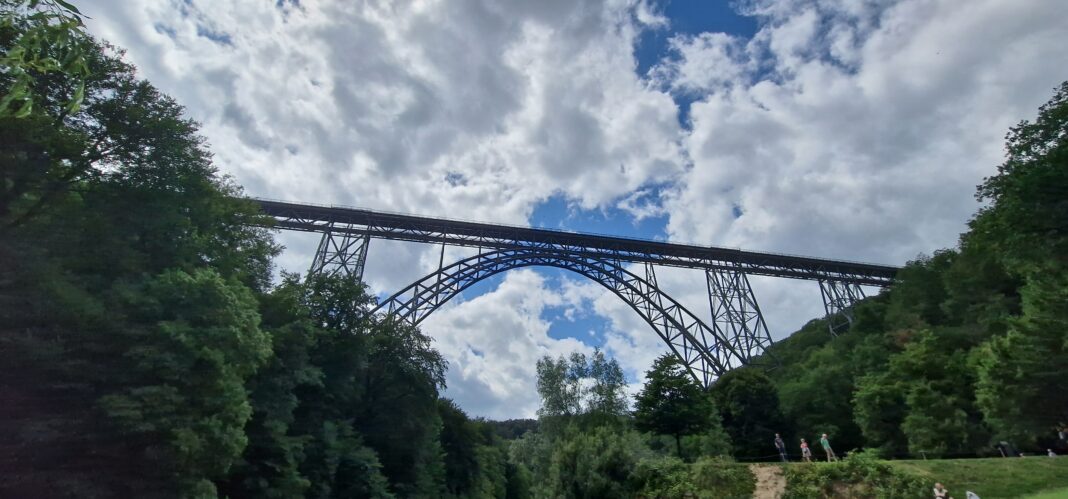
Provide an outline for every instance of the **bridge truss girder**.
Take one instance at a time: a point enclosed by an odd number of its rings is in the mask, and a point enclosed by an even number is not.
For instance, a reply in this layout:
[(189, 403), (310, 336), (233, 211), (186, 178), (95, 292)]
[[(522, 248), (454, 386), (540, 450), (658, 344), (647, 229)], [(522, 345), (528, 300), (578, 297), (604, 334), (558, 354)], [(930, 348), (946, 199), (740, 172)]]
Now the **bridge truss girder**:
[(616, 262), (548, 249), (526, 248), (481, 253), (446, 266), (423, 277), (379, 304), (374, 313), (382, 312), (413, 325), (418, 324), (450, 299), (480, 280), (511, 269), (532, 266), (547, 266), (565, 269), (592, 279), (621, 298), (647, 322), (683, 363), (694, 379), (707, 387), (726, 371), (747, 364), (752, 356), (759, 353), (753, 351), (737, 352), (732, 345), (740, 343), (714, 330), (657, 287), (652, 266), (646, 265), (647, 279), (634, 274)]
[(855, 320), (854, 307), (857, 302), (865, 298), (865, 293), (859, 284), (829, 279), (820, 279), (819, 283), (829, 329), (832, 336), (837, 336), (850, 328)]
[(274, 220), (273, 228), (310, 232), (335, 231), (368, 236), (375, 238), (499, 250), (539, 249), (570, 252), (585, 258), (596, 258), (604, 260), (698, 269), (742, 270), (747, 274), (810, 280), (825, 278), (884, 288), (892, 283), (897, 267), (722, 248), (541, 229), (461, 221), (333, 206), (320, 206), (259, 199), (254, 201)]
[(748, 358), (762, 354), (772, 343), (769, 331), (754, 294), (747, 275), (742, 270), (718, 269), (711, 269), (705, 271), (712, 319), (711, 325), (724, 336), (731, 339), (733, 349)]
[(358, 234), (342, 231), (335, 231), (327, 229), (323, 233), (308, 274), (317, 274), (333, 276), (339, 275), (353, 278), (357, 280), (362, 280), (370, 240), (370, 236), (365, 234)]

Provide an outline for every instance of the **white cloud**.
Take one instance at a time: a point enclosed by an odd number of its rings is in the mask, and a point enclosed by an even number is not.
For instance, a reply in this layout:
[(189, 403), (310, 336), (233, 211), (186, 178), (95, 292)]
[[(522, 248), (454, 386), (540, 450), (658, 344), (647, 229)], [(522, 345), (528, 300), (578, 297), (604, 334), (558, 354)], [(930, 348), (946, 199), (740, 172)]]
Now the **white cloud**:
[(219, 165), (256, 195), (522, 224), (536, 203), (559, 191), (588, 208), (603, 205), (649, 182), (663, 181), (682, 171), (681, 132), (670, 96), (642, 82), (635, 74), (631, 47), (639, 30), (662, 23), (644, 3), (627, 1), (543, 2), (301, 2), (299, 8), (249, 0), (223, 3), (154, 1), (133, 3), (110, 0), (86, 6), (93, 31), (129, 50), (128, 58), (142, 67), (142, 74), (186, 105), (191, 116), (203, 124)]
[[(678, 60), (665, 62), (653, 72), (663, 86), (705, 95), (690, 108), (693, 129), (684, 142), (694, 165), (666, 197), (665, 208), (670, 214), (669, 233), (672, 239), (702, 241), (723, 246), (898, 264), (921, 253), (952, 245), (975, 209), (974, 187), (1001, 162), (1003, 137), (1009, 126), (1031, 115), (1065, 76), (1068, 54), (1060, 43), (1068, 37), (1068, 20), (1060, 3), (1040, 0), (1025, 2), (904, 0), (900, 2), (754, 2), (748, 7), (761, 18), (762, 30), (748, 43), (721, 35), (680, 38), (675, 43)], [(758, 296), (776, 337), (823, 313), (816, 284), (759, 280)]]
[[(748, 45), (743, 58), (722, 57), (722, 45), (738, 44), (737, 39), (710, 45), (698, 37), (679, 41), (679, 61), (665, 63), (660, 70), (687, 88), (699, 87), (708, 94), (691, 108), (692, 130), (685, 143), (694, 165), (668, 199), (671, 237), (756, 249), (898, 263), (920, 252), (951, 245), (974, 209), (973, 187), (1001, 161), (1003, 135), (1009, 126), (1032, 113), (1064, 75), (1068, 54), (1054, 41), (1068, 36), (1063, 10), (1051, 2), (972, 2), (965, 8), (956, 2), (913, 1), (871, 3), (861, 12), (853, 2), (762, 3), (752, 6), (766, 24)], [(728, 84), (719, 83), (717, 75), (732, 75)], [(708, 59), (721, 71), (711, 75)], [(739, 207), (743, 214), (735, 219), (731, 208)], [(857, 21), (876, 18), (878, 23)]]
[[(749, 41), (714, 32), (673, 38), (673, 57), (652, 68), (648, 80), (635, 75), (634, 45), (641, 30), (671, 28), (650, 2), (634, 0), (335, 2), (303, 0), (298, 5), (259, 1), (100, 0), (84, 4), (92, 32), (125, 48), (142, 75), (183, 104), (202, 126), (219, 166), (255, 195), (523, 225), (537, 204), (556, 194), (582, 209), (623, 209), (638, 219), (667, 214), (670, 239), (750, 249), (892, 263), (953, 243), (975, 207), (973, 187), (1002, 160), (1002, 138), (1009, 125), (1033, 115), (1068, 68), (1068, 24), (1061, 1), (1047, 0), (953, 2), (949, 0), (752, 0), (741, 7), (759, 20), (759, 32)], [(542, 353), (589, 346), (548, 338), (542, 310), (563, 305), (569, 313), (594, 313), (608, 320), (604, 346), (636, 377), (667, 347), (631, 308), (596, 284), (565, 281), (561, 288), (524, 271), (509, 273), (498, 289), (439, 311), (425, 323), (451, 361), (450, 392), (473, 414), (502, 417), (532, 414), (534, 359)], [(374, 240), (365, 276), (376, 292), (392, 293), (438, 266), (439, 247)], [(823, 313), (815, 282), (751, 279), (775, 338)], [(663, 269), (658, 276), (664, 289), (702, 318), (708, 315), (704, 276), (698, 271)], [(285, 234), (282, 267), (303, 271), (310, 262), (315, 236)], [(696, 99), (688, 114), (693, 130), (681, 129), (671, 94)], [(448, 249), (446, 264), (469, 251)]]
[(497, 289), (465, 301), (453, 302), (430, 316), (422, 325), (424, 331), (435, 339), (435, 345), (450, 363), (446, 396), (451, 397), (472, 414), (496, 418), (533, 417), (539, 405), (535, 372), (536, 361), (544, 355), (555, 357), (573, 352), (591, 353), (593, 348), (574, 338), (553, 339), (548, 334), (550, 324), (540, 317), (547, 307), (564, 305), (564, 300), (546, 286), (544, 277), (527, 268), (508, 272)]

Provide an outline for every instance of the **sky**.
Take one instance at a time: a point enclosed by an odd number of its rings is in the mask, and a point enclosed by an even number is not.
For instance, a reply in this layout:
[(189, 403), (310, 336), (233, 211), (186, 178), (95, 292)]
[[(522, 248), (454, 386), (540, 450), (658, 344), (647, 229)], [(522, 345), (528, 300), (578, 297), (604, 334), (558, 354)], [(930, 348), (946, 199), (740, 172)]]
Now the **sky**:
[[(702, 0), (424, 0), (398, 1), (232, 0), (88, 0), (78, 3), (93, 34), (123, 48), (140, 75), (185, 106), (207, 140), (220, 172), (233, 177), (252, 196), (897, 265), (954, 243), (978, 207), (974, 188), (1002, 162), (1007, 128), (1032, 116), (1068, 75), (1068, 11), (1061, 0)], [(538, 406), (534, 372), (537, 358), (601, 349), (620, 362), (634, 392), (654, 359), (668, 348), (627, 305), (598, 284), (562, 270), (536, 268), (510, 271), (479, 283), (431, 315), (421, 326), (450, 363), (446, 393), (472, 415), (500, 419), (533, 416)], [(783, 338), (823, 312), (817, 285), (813, 282), (753, 277), (752, 285), (774, 338)], [(440, 247), (376, 240), (370, 245), (365, 280), (382, 297), (436, 269)], [(660, 287), (700, 317), (710, 317), (704, 278), (700, 270), (658, 269)], [(315, 235), (280, 233), (279, 268), (305, 272), (317, 243)], [(446, 260), (460, 259), (468, 250), (448, 248)]]

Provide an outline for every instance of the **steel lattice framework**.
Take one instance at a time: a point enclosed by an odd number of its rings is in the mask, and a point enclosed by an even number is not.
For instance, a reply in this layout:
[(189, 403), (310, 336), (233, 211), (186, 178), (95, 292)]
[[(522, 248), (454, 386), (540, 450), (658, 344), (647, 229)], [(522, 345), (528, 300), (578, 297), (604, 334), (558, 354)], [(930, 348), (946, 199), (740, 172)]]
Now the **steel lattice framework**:
[(385, 312), (413, 325), (417, 325), (431, 313), (458, 294), (480, 280), (511, 269), (533, 266), (547, 266), (565, 269), (587, 277), (599, 283), (622, 299), (642, 317), (683, 361), (694, 378), (707, 385), (728, 370), (748, 363), (751, 352), (741, 352), (734, 350), (730, 339), (711, 329), (684, 307), (659, 289), (655, 282), (632, 273), (617, 263), (595, 258), (588, 258), (559, 251), (540, 249), (521, 249), (487, 252), (461, 260), (427, 275), (380, 303), (375, 312)]
[(745, 358), (751, 358), (765, 351), (773, 342), (746, 274), (737, 270), (706, 270), (706, 276), (713, 327), (732, 342), (732, 347), (735, 351), (744, 352)]
[(347, 275), (362, 280), (370, 236), (365, 234), (361, 235), (344, 232), (336, 232), (328, 228), (323, 234), (311, 266), (308, 273), (332, 275)]
[[(853, 304), (865, 296), (861, 286), (885, 287), (892, 283), (898, 267), (599, 235), (432, 218), (334, 206), (323, 206), (256, 199), (263, 212), (273, 219), (275, 228), (324, 234), (310, 271), (362, 278), (370, 239), (375, 238), (442, 244), (442, 258), (438, 268), (381, 303), (376, 310), (416, 325), (441, 305), (480, 280), (511, 269), (530, 266), (549, 266), (569, 270), (593, 279), (628, 303), (656, 332), (687, 367), (695, 379), (707, 386), (729, 369), (753, 362), (773, 342), (748, 279), (749, 274), (819, 281), (831, 334), (838, 335), (853, 323)], [(660, 289), (654, 267), (659, 265), (705, 270), (712, 319), (708, 325)], [(445, 266), (444, 245), (477, 247), (479, 254)], [(625, 264), (643, 264), (644, 278), (626, 269)]]
[(853, 305), (865, 297), (864, 291), (859, 285), (831, 280), (820, 280), (819, 283), (824, 306), (827, 314), (828, 326), (832, 335), (836, 336), (848, 329), (854, 323)]

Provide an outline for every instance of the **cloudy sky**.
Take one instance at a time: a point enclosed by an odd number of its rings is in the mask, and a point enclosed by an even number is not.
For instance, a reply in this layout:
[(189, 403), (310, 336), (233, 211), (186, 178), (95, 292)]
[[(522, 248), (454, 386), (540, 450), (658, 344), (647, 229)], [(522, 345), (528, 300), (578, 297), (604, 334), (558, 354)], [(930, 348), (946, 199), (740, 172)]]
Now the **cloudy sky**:
[[(185, 105), (211, 145), (218, 166), (254, 196), (892, 264), (953, 244), (977, 206), (973, 187), (1000, 164), (1007, 127), (1031, 117), (1068, 73), (1068, 14), (1062, 0), (741, 0), (425, 0), (401, 1), (238, 0), (87, 0), (79, 3), (94, 34), (126, 49), (141, 75)], [(602, 348), (619, 360), (635, 384), (665, 345), (626, 305), (592, 281), (551, 269), (514, 270), (480, 283), (425, 321), (424, 327), (450, 362), (448, 393), (471, 414), (495, 418), (532, 416), (538, 406), (532, 371), (537, 357)], [(817, 286), (811, 282), (753, 279), (754, 290), (776, 339), (823, 313)], [(388, 295), (436, 267), (438, 248), (374, 240), (365, 277), (376, 293)], [(701, 317), (709, 314), (702, 273), (662, 268), (661, 287)], [(309, 235), (279, 234), (287, 249), (279, 264), (293, 271), (307, 269), (317, 240)]]

